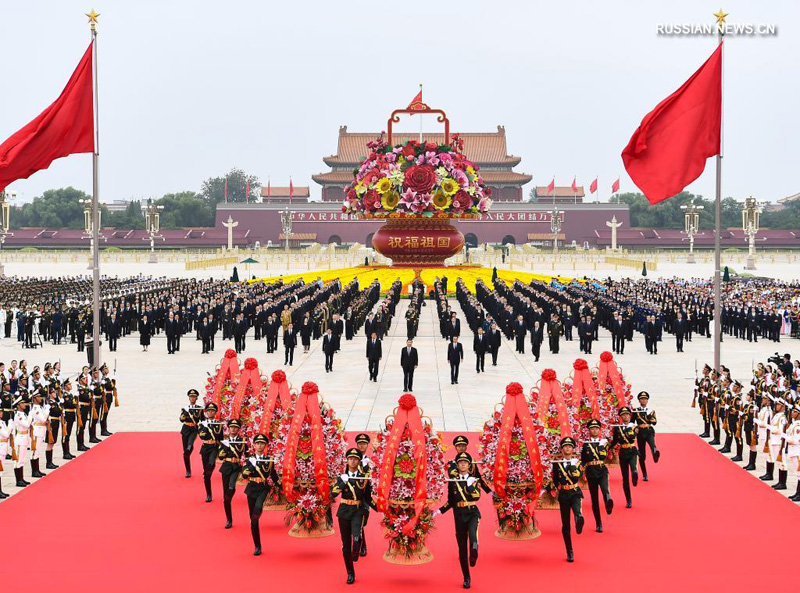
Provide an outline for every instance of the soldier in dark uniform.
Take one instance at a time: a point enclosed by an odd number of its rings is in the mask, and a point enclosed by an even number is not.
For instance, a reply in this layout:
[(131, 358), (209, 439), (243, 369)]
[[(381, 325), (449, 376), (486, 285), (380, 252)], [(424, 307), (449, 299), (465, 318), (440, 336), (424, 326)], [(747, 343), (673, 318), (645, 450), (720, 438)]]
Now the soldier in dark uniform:
[(109, 367), (104, 363), (100, 369), (102, 374), (101, 379), (101, 384), (103, 388), (104, 396), (100, 425), (101, 429), (101, 436), (111, 436), (112, 434), (108, 429), (108, 418), (111, 407), (115, 404), (116, 398), (116, 379), (111, 377)]
[(181, 433), (184, 466), (186, 471), (185, 475), (186, 479), (191, 477), (191, 456), (198, 433), (198, 426), (203, 417), (203, 407), (196, 404), (200, 393), (195, 389), (190, 389), (187, 393), (189, 400), (189, 406), (181, 409), (180, 420), (182, 424)]
[(654, 427), (657, 423), (657, 420), (655, 411), (647, 407), (649, 399), (649, 393), (645, 391), (641, 391), (637, 396), (640, 406), (633, 409), (633, 419), (638, 428), (637, 436), (636, 440), (638, 448), (638, 459), (643, 481), (648, 481), (647, 469), (646, 466), (647, 446), (649, 445), (652, 453), (654, 462), (658, 463), (660, 456), (660, 452), (657, 447), (655, 441), (655, 431)]
[(273, 488), (277, 487), (279, 479), (272, 459), (267, 459), (263, 452), (268, 441), (267, 435), (258, 434), (254, 439), (254, 455), (248, 458), (243, 466), (242, 475), (249, 481), (244, 491), (247, 497), (252, 538), (254, 543), (254, 555), (258, 556), (262, 554), (259, 522), (265, 501)]
[(102, 419), (104, 405), (105, 393), (102, 385), (99, 381), (99, 377), (97, 377), (97, 369), (93, 369), (92, 378), (93, 378), (91, 416), (89, 426), (89, 443), (100, 443), (101, 441), (97, 436), (97, 427), (100, 423)]
[(47, 387), (48, 394), (47, 403), (50, 406), (48, 418), (48, 428), (46, 438), (47, 445), (45, 450), (46, 464), (46, 469), (50, 470), (59, 468), (53, 461), (53, 448), (58, 439), (59, 429), (63, 422), (63, 412), (62, 403), (59, 396), (60, 384), (53, 380)]
[(242, 423), (237, 419), (230, 419), (228, 423), (228, 438), (221, 441), (217, 457), (222, 463), (219, 470), (222, 478), (224, 508), (226, 516), (225, 528), (229, 530), (232, 526), (232, 500), (235, 493), (236, 483), (242, 468), (241, 459), (245, 455), (246, 441), (238, 435)]
[(456, 468), (454, 473), (448, 473), (448, 493), (447, 502), (434, 515), (446, 513), (451, 507), (454, 512), (455, 533), (459, 552), (459, 560), (463, 577), (463, 588), (468, 589), (471, 585), (470, 567), (475, 567), (478, 557), (478, 531), (481, 514), (477, 506), (480, 496), (479, 479), (469, 475), (473, 467), (472, 457), (467, 452), (461, 452), (456, 455), (454, 462)]
[(710, 377), (710, 390), (706, 400), (713, 438), (709, 443), (711, 445), (716, 445), (720, 444), (720, 437), (721, 433), (720, 426), (720, 419), (719, 415), (721, 404), (720, 392), (721, 386), (717, 384), (719, 374), (716, 370), (712, 369)]
[(72, 385), (71, 381), (68, 377), (61, 386), (63, 417), (64, 420), (61, 440), (63, 457), (64, 460), (70, 460), (75, 458), (70, 451), (70, 440), (77, 415), (78, 402), (78, 398), (72, 391)]
[(595, 520), (597, 533), (603, 533), (602, 521), (599, 503), (598, 487), (602, 493), (607, 514), (611, 514), (613, 510), (613, 502), (609, 490), (609, 474), (606, 462), (608, 451), (608, 441), (600, 436), (601, 423), (595, 419), (591, 419), (587, 424), (589, 431), (589, 439), (583, 443), (581, 454), (581, 463), (585, 469), (585, 474), (590, 493), (593, 513)]
[(749, 457), (748, 464), (743, 468), (748, 471), (752, 471), (756, 469), (757, 445), (757, 429), (755, 419), (758, 408), (755, 399), (756, 394), (755, 389), (750, 389), (747, 395), (747, 399), (742, 408), (742, 430), (744, 434), (744, 439), (749, 449)]
[[(447, 474), (451, 477), (458, 472), (456, 460), (459, 454), (465, 452), (469, 443), (468, 438), (463, 435), (458, 435), (453, 439), (453, 443), (457, 457), (447, 463), (446, 470)], [(477, 465), (473, 460), (471, 467), (469, 469), (469, 475), (475, 478), (479, 481), (479, 485), (487, 494), (492, 492), (491, 488), (487, 484), (478, 470)]]
[(81, 452), (89, 450), (84, 441), (84, 435), (86, 428), (89, 423), (93, 405), (93, 398), (91, 389), (87, 385), (85, 376), (80, 376), (78, 388), (78, 405), (79, 411), (77, 419), (78, 426), (77, 433), (77, 450)]
[(562, 527), (562, 535), (566, 549), (568, 562), (574, 562), (571, 535), (571, 515), (574, 514), (576, 532), (579, 536), (583, 531), (584, 521), (581, 511), (581, 502), (583, 497), (580, 487), (580, 481), (582, 473), (582, 467), (578, 459), (574, 455), (575, 441), (570, 437), (563, 437), (560, 442), (562, 454), (562, 459), (553, 461), (552, 475), (554, 484), (558, 490), (558, 498), (560, 510)]
[(627, 406), (619, 409), (620, 424), (614, 425), (610, 447), (620, 446), (618, 457), (623, 480), (623, 488), (626, 499), (626, 508), (632, 508), (632, 501), (630, 483), (631, 481), (634, 487), (638, 485), (637, 459), (638, 455), (636, 440), (638, 429), (635, 423), (631, 422), (631, 411)]
[(207, 503), (212, 502), (211, 478), (215, 467), (219, 445), (223, 434), (223, 427), (221, 422), (214, 420), (218, 410), (217, 404), (210, 402), (205, 407), (204, 415), (205, 419), (200, 422), (198, 429), (198, 435), (202, 442), (200, 453), (203, 467), (203, 477)]
[(361, 547), (360, 539), (363, 528), (365, 507), (373, 505), (372, 500), (371, 483), (361, 465), (362, 456), (358, 448), (352, 448), (347, 451), (347, 463), (344, 473), (340, 475), (331, 491), (331, 501), (341, 494), (341, 501), (337, 511), (337, 516), (342, 544), (342, 552), (347, 574), (347, 584), (352, 584), (355, 580), (354, 563), (358, 560)]
[(702, 439), (710, 437), (711, 417), (709, 407), (710, 394), (711, 390), (711, 382), (709, 376), (712, 368), (707, 364), (705, 364), (702, 371), (703, 376), (695, 381), (697, 398), (704, 425), (704, 431), (699, 435)]
[(742, 385), (737, 379), (733, 384), (731, 389), (730, 406), (728, 410), (728, 423), (731, 428), (732, 437), (736, 445), (736, 455), (731, 460), (735, 462), (739, 462), (743, 460), (743, 450), (742, 427), (743, 415), (742, 411), (743, 407), (743, 402), (741, 398), (741, 393)]
[[(369, 435), (365, 433), (358, 433), (355, 438), (356, 447), (362, 455), (361, 462), (362, 469), (368, 477), (371, 473), (372, 467), (372, 462), (367, 454), (369, 446), (371, 440)], [(367, 544), (365, 530), (369, 517), (369, 508), (368, 506), (363, 509), (363, 521), (361, 537), (361, 541), (360, 556), (367, 556)]]

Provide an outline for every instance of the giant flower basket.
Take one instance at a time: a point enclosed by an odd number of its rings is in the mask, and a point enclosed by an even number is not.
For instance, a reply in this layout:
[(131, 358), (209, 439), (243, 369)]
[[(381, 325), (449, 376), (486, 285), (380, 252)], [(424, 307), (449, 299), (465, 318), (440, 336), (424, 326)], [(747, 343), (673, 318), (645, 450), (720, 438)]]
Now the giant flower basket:
[[(259, 432), (267, 435), (268, 439), (265, 455), (270, 458), (282, 457), (285, 446), (285, 442), (281, 434), (282, 423), (293, 403), (296, 393), (291, 388), (283, 370), (276, 370), (271, 375), (263, 407)], [(276, 511), (285, 510), (287, 501), (282, 488), (273, 488), (264, 504), (264, 509)]]
[(430, 419), (424, 419), (413, 395), (406, 393), (399, 399), (399, 406), (377, 434), (374, 449), (377, 462), (372, 477), (377, 509), (385, 515), (381, 522), (385, 536), (389, 541), (389, 548), (383, 557), (387, 562), (406, 565), (422, 564), (432, 560), (433, 556), (426, 546), (427, 536), (434, 527), (431, 505), (437, 502), (445, 492), (445, 471), (444, 452), (440, 438), (433, 428)]
[(543, 491), (537, 503), (537, 509), (550, 510), (559, 508), (557, 500), (557, 493), (552, 480), (552, 460), (561, 458), (560, 443), (561, 438), (568, 436), (575, 438), (580, 432), (580, 425), (577, 407), (566, 397), (562, 387), (557, 378), (556, 372), (552, 369), (544, 369), (541, 375), (541, 380), (536, 388), (531, 391), (531, 401), (535, 409), (534, 417), (536, 422), (542, 429), (541, 454), (544, 461), (543, 466)]
[(246, 358), (244, 367), (240, 373), (233, 394), (230, 405), (230, 412), (227, 418), (237, 418), (242, 422), (241, 434), (252, 446), (252, 439), (259, 433), (267, 390), (267, 384), (262, 380), (256, 358)]
[[(394, 267), (441, 267), (446, 259), (456, 254), (464, 247), (463, 234), (451, 224), (451, 219), (479, 217), (491, 208), (491, 190), (485, 185), (476, 165), (463, 155), (463, 141), (456, 134), (449, 136), (449, 122), (442, 110), (431, 110), (420, 102), (417, 108), (410, 110), (396, 110), (390, 120), (388, 142), (383, 136), (367, 144), (369, 153), (354, 174), (354, 179), (346, 190), (342, 212), (365, 218), (385, 218), (387, 223), (374, 234), (373, 245), (378, 252), (392, 260)], [(439, 113), (446, 126), (443, 143), (410, 139), (400, 144), (392, 144), (391, 124), (399, 112)]]
[(312, 382), (305, 382), (292, 407), (288, 408), (281, 425), (281, 438), (285, 443), (285, 449), (276, 453), (276, 462), (282, 466), (282, 488), (287, 501), (287, 525), (291, 525), (290, 536), (302, 538), (317, 538), (333, 535), (330, 495), (331, 484), (341, 472), (344, 466), (346, 442), (341, 422), (328, 405), (320, 402), (318, 386)]
[(579, 422), (579, 432), (572, 435), (576, 440), (585, 441), (589, 437), (587, 423), (592, 419), (600, 420), (605, 425), (611, 420), (603, 412), (596, 384), (586, 360), (578, 358), (573, 364), (573, 372), (571, 378), (565, 381), (563, 385), (564, 391), (570, 394), (569, 399), (576, 408)]
[[(602, 438), (610, 439), (611, 433), (611, 425), (616, 421), (618, 408), (631, 405), (631, 385), (627, 383), (621, 370), (614, 360), (611, 352), (601, 352), (599, 364), (593, 376), (600, 398), (602, 430)], [(616, 450), (609, 450), (606, 465), (619, 465)]]
[(228, 349), (216, 370), (213, 376), (209, 376), (206, 385), (204, 400), (206, 404), (213, 402), (218, 406), (218, 418), (230, 418), (231, 407), (236, 386), (238, 384), (240, 371), (239, 363), (236, 352), (232, 349)]
[(515, 382), (508, 384), (501, 411), (495, 411), (492, 418), (486, 422), (479, 441), (479, 456), (484, 479), (494, 484), (495, 493), (494, 501), (499, 527), (495, 534), (499, 538), (519, 541), (537, 538), (542, 534), (536, 523), (534, 512), (543, 482), (543, 469), (540, 445), (545, 445), (543, 426), (534, 422), (535, 411), (526, 399), (521, 384)]

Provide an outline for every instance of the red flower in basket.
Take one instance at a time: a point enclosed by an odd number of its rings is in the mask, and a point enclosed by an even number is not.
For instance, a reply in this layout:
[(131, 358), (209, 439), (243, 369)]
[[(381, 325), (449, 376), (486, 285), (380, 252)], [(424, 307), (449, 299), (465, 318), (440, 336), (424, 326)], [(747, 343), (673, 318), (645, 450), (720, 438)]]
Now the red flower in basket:
[(576, 359), (574, 363), (573, 364), (573, 368), (577, 371), (588, 369), (588, 364), (586, 360), (582, 359)]
[(614, 359), (612, 353), (611, 353), (607, 351), (603, 351), (600, 356), (600, 360), (607, 363)]
[(258, 366), (257, 360), (254, 358), (247, 358), (244, 364), (244, 368), (247, 370), (253, 370), (257, 368)]
[(405, 393), (399, 400), (399, 407), (404, 410), (410, 410), (416, 406), (417, 404), (415, 397), (409, 393)]
[(551, 369), (544, 369), (542, 372), (541, 377), (543, 381), (548, 381), (555, 380), (557, 375), (556, 374), (555, 370)]
[(312, 448), (312, 444), (310, 439), (300, 439), (298, 442), (298, 450), (302, 453), (309, 453)]
[(304, 383), (302, 387), (302, 393), (308, 395), (319, 392), (319, 389), (316, 383), (308, 381)]
[(513, 456), (518, 456), (521, 452), (521, 446), (518, 440), (513, 440), (510, 442), (509, 449), (509, 454)]
[(410, 142), (404, 146), (402, 150), (402, 153), (406, 158), (414, 156), (416, 152), (416, 148), (415, 143)]
[(406, 189), (410, 189), (418, 193), (428, 193), (436, 182), (436, 174), (434, 169), (429, 165), (417, 165), (408, 168), (405, 173), (404, 185)]
[(506, 394), (510, 396), (515, 396), (523, 394), (523, 389), (520, 383), (514, 382), (508, 384), (506, 388)]
[(411, 474), (414, 470), (415, 466), (413, 461), (410, 459), (400, 459), (398, 465), (400, 470), (402, 474)]
[(280, 370), (277, 370), (273, 372), (271, 377), (274, 382), (278, 383), (282, 383), (286, 381), (286, 376), (284, 371)]
[(233, 349), (227, 349), (225, 353), (225, 358), (229, 359), (236, 358), (237, 354), (235, 350)]

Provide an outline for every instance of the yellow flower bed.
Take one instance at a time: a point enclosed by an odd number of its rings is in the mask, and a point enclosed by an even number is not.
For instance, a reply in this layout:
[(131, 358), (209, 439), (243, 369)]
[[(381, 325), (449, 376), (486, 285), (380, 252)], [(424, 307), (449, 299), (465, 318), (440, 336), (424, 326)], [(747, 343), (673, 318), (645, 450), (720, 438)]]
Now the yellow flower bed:
[[(403, 295), (407, 294), (409, 286), (416, 276), (415, 270), (410, 268), (396, 268), (380, 266), (360, 266), (354, 267), (315, 271), (252, 280), (248, 282), (273, 282), (281, 278), (288, 284), (302, 278), (307, 283), (314, 282), (319, 278), (326, 284), (338, 278), (344, 286), (358, 276), (362, 289), (372, 283), (375, 278), (379, 280), (382, 294), (386, 292), (394, 281), (399, 278), (403, 284)], [(457, 278), (461, 278), (472, 292), (478, 279), (482, 279), (487, 286), (491, 287), (492, 269), (478, 266), (457, 266), (445, 268), (423, 268), (419, 277), (429, 290), (436, 279), (446, 275), (448, 279), (448, 293), (454, 293)], [(562, 283), (569, 283), (572, 279), (567, 277), (508, 270), (498, 270), (498, 277), (510, 285), (516, 280), (529, 284), (533, 279), (548, 283), (554, 279)]]

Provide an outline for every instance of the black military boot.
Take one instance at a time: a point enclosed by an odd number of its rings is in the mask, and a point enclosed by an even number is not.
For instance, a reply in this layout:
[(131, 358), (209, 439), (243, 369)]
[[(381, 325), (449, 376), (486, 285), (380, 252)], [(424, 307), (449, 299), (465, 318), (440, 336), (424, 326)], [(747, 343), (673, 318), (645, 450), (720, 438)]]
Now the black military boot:
[(708, 438), (710, 435), (710, 423), (706, 421), (705, 423), (704, 421), (704, 431), (699, 436), (702, 438)]
[(39, 460), (37, 459), (35, 460), (31, 460), (31, 467), (32, 471), (31, 475), (35, 478), (40, 478), (47, 475), (40, 471), (39, 466)]
[(1, 482), (0, 485), (0, 500), (4, 499), (9, 497), (9, 495), (3, 492)]
[(183, 457), (185, 468), (185, 478), (190, 478), (191, 476), (191, 466), (190, 453), (188, 453), (184, 452)]
[(251, 532), (254, 544), (254, 556), (260, 556), (262, 552), (261, 543), (259, 523), (255, 521), (251, 521)]
[(779, 473), (778, 483), (772, 486), (773, 489), (778, 490), (783, 490), (787, 489), (786, 483), (788, 476), (788, 471), (784, 470), (779, 470), (778, 475)]
[(77, 450), (80, 452), (88, 451), (90, 449), (85, 444), (84, 440), (84, 436), (82, 434), (78, 434), (77, 439)]
[(766, 473), (758, 478), (763, 481), (771, 481), (775, 478), (773, 477), (774, 467), (775, 463), (771, 462), (766, 462)]
[(750, 451), (749, 456), (749, 461), (748, 465), (743, 468), (748, 471), (752, 471), (756, 469), (756, 465), (755, 464), (757, 456), (757, 451)]
[(789, 499), (796, 502), (800, 502), (800, 479), (798, 479), (797, 487), (796, 488), (796, 492), (793, 496), (789, 497)]
[(16, 487), (21, 488), (30, 484), (24, 480), (23, 475), (23, 468), (14, 468), (14, 472), (16, 479)]
[(59, 467), (53, 463), (53, 452), (52, 450), (48, 450), (47, 452), (46, 450), (46, 469), (50, 470), (55, 469)]
[(89, 442), (92, 443), (99, 443), (102, 441), (96, 437), (96, 424), (90, 424), (89, 431)]
[(720, 436), (721, 436), (719, 427), (715, 426), (713, 430), (713, 432), (714, 438), (708, 443), (711, 445), (719, 445), (720, 443)]
[(729, 453), (731, 451), (732, 437), (733, 436), (726, 436), (725, 442), (724, 446), (720, 449), (719, 448), (719, 452), (725, 454), (725, 453)]
[(62, 443), (62, 458), (65, 460), (70, 460), (75, 458), (75, 456), (71, 454), (69, 442), (65, 441), (63, 442)]
[(736, 454), (731, 460), (735, 462), (739, 462), (743, 461), (742, 452), (743, 454), (743, 443), (741, 442), (737, 442), (736, 447)]
[(360, 556), (367, 556), (367, 543), (365, 535), (365, 534), (362, 529), (361, 541)]
[(106, 417), (100, 422), (101, 428), (101, 436), (106, 437), (111, 436), (113, 433), (108, 430), (107, 417)]

